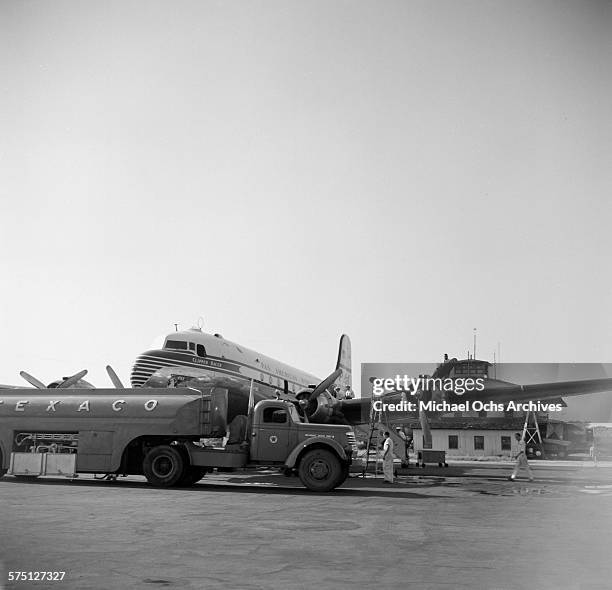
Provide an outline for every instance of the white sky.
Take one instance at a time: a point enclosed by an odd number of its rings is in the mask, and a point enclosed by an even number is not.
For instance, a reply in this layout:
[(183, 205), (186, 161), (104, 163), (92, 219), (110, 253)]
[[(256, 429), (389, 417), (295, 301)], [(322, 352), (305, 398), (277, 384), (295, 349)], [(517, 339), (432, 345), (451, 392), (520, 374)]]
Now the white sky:
[(464, 355), (479, 328), (478, 356), (491, 359), (500, 341), (503, 361), (612, 361), (611, 271), (612, 103), (612, 4), (608, 2), (477, 2), (243, 1), (102, 2), (6, 0), (0, 6), (0, 383), (21, 383), (17, 372), (24, 368), (46, 382), (88, 367), (93, 382), (110, 386), (103, 367), (110, 362), (126, 382), (133, 359), (176, 322), (185, 329), (204, 316), (206, 329), (323, 377), (333, 369), (340, 332), (351, 334), (356, 374), (361, 362), (417, 362)]

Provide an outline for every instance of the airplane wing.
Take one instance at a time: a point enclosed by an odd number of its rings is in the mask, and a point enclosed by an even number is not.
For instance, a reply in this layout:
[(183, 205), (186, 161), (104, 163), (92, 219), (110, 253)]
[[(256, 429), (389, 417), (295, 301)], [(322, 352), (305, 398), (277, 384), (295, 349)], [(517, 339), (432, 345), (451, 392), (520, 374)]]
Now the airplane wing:
[(459, 399), (467, 400), (500, 401), (513, 401), (520, 402), (544, 400), (548, 400), (556, 398), (607, 392), (612, 392), (612, 378), (597, 379), (524, 385), (520, 385), (499, 381), (493, 382), (482, 391), (467, 392), (461, 396), (455, 396)]
[(371, 402), (371, 398), (357, 398), (355, 399), (343, 400), (339, 402), (340, 411), (348, 423), (352, 424), (361, 424), (369, 422), (369, 418)]
[[(562, 403), (559, 398), (597, 393), (612, 392), (612, 378), (524, 385), (519, 385), (501, 381), (491, 381), (483, 391), (467, 392), (463, 395), (451, 395), (452, 401), (472, 401), (476, 400), (506, 402), (512, 401), (519, 402), (546, 400)], [(339, 409), (346, 420), (351, 424), (362, 424), (368, 422), (370, 413), (371, 397), (339, 401)], [(396, 391), (385, 394), (384, 400), (392, 403), (399, 400), (401, 393)]]

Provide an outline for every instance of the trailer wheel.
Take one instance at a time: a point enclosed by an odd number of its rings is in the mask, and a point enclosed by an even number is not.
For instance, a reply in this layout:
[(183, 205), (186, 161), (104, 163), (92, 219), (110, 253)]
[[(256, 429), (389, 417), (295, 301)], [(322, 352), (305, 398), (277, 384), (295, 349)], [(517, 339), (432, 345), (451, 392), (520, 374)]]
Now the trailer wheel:
[(305, 487), (312, 491), (325, 492), (330, 491), (341, 483), (343, 474), (342, 466), (337, 456), (330, 451), (318, 448), (307, 451), (303, 456), (298, 469), (299, 477)]
[(176, 485), (179, 486), (190, 486), (198, 482), (204, 477), (207, 472), (207, 468), (198, 466), (188, 466), (185, 470), (182, 476)]
[(183, 456), (176, 447), (165, 445), (160, 445), (152, 449), (145, 457), (143, 463), (143, 472), (148, 482), (153, 485), (166, 487), (175, 485), (182, 478), (185, 471), (186, 464)]

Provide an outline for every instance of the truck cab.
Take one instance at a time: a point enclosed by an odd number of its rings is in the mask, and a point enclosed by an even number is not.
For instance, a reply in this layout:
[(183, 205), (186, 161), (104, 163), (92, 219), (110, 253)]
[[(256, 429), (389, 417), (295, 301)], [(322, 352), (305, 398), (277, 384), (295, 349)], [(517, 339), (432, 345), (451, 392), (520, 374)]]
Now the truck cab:
[(342, 460), (350, 463), (352, 455), (356, 448), (354, 434), (350, 426), (312, 423), (308, 423), (299, 414), (293, 403), (277, 400), (263, 400), (255, 406), (252, 422), (250, 428), (250, 457), (252, 462), (276, 462), (286, 464), (292, 453), (296, 448), (304, 449), (316, 443), (334, 450)]
[(215, 467), (238, 468), (259, 465), (269, 465), (281, 467), (286, 475), (297, 475), (308, 489), (321, 492), (330, 491), (343, 483), (348, 475), (353, 453), (356, 453), (356, 441), (351, 427), (343, 425), (317, 424), (308, 423), (299, 413), (295, 405), (290, 401), (276, 399), (259, 401), (250, 413), (241, 444), (228, 445), (223, 449), (197, 445), (189, 442), (185, 443), (190, 465), (197, 470), (209, 470)]

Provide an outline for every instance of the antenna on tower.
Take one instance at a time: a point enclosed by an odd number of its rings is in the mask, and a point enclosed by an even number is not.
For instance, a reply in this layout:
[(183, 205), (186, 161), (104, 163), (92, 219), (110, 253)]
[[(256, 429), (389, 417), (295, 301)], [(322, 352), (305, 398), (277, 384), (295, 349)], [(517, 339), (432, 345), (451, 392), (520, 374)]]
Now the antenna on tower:
[(477, 330), (475, 327), (473, 330), (474, 334), (473, 335), (474, 344), (473, 342), (473, 357), (475, 360), (476, 356), (476, 346), (477, 334)]

